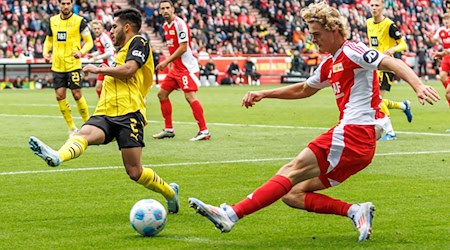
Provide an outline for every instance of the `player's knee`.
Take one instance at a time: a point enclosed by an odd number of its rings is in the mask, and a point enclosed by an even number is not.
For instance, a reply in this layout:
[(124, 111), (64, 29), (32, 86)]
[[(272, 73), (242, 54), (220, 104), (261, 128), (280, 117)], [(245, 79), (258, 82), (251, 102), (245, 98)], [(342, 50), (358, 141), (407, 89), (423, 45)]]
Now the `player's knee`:
[(142, 169), (141, 171), (140, 168), (136, 167), (126, 166), (127, 173), (130, 179), (135, 180), (133, 181), (138, 181), (142, 173)]
[(297, 208), (302, 209), (304, 208), (304, 197), (305, 193), (289, 192), (289, 193), (284, 196), (283, 196), (281, 200), (287, 205), (293, 208)]

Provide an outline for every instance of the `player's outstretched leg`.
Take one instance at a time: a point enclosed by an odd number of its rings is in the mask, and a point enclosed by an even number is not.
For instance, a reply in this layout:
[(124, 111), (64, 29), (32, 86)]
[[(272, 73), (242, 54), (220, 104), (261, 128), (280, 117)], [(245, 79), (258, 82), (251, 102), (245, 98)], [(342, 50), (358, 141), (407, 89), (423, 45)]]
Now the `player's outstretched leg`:
[(206, 204), (199, 200), (195, 198), (189, 198), (190, 207), (196, 210), (196, 212), (208, 218), (215, 226), (217, 228), (223, 233), (230, 232), (235, 223), (230, 218), (227, 213), (227, 209), (231, 209), (232, 208), (225, 204), (223, 204), (219, 207), (211, 206), (213, 205)]
[(355, 213), (351, 216), (352, 221), (355, 227), (359, 232), (359, 241), (364, 241), (369, 239), (371, 234), (372, 226), (372, 222), (374, 215), (375, 208), (373, 204), (370, 202), (365, 202), (367, 203), (355, 204), (355, 206), (359, 206)]
[(49, 166), (54, 167), (58, 166), (62, 163), (58, 155), (57, 151), (54, 150), (44, 143), (35, 137), (31, 136), (29, 139), (29, 144), (30, 148), (34, 153), (35, 154), (45, 161)]
[(170, 199), (166, 199), (169, 213), (175, 214), (178, 213), (180, 205), (179, 204), (179, 185), (175, 183), (170, 183), (169, 186), (173, 189), (174, 193), (174, 196)]

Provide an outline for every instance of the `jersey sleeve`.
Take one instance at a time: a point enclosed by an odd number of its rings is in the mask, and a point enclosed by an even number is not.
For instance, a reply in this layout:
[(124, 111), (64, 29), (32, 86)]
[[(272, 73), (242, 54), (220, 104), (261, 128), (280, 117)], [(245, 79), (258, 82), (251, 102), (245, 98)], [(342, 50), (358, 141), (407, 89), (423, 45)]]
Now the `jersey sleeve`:
[(310, 77), (306, 80), (306, 84), (311, 87), (313, 88), (320, 89), (331, 86), (328, 80), (329, 67), (326, 65), (329, 65), (329, 60), (331, 60), (331, 56), (321, 62), (319, 65)]
[(53, 35), (51, 27), (51, 17), (49, 20), (48, 28), (47, 26), (46, 32), (46, 36), (50, 37), (54, 36)]
[(435, 33), (433, 36), (433, 39), (439, 41), (440, 37), (439, 32), (440, 34), (441, 28), (439, 28)]
[(402, 38), (401, 33), (397, 26), (393, 23), (392, 23), (389, 28), (389, 36), (395, 40), (398, 40)]
[(352, 48), (347, 47), (344, 49), (344, 53), (348, 56), (349, 59), (361, 67), (368, 70), (374, 70), (378, 69), (378, 66), (382, 60), (386, 55), (383, 54), (373, 49), (369, 49), (366, 45), (362, 43), (358, 43), (355, 47), (351, 49)]
[(176, 28), (178, 43), (179, 44), (186, 42), (188, 42), (189, 37), (188, 36), (188, 29), (187, 25), (184, 21), (180, 20), (176, 22)]
[(149, 53), (150, 51), (148, 41), (147, 41), (142, 37), (136, 36), (130, 44), (128, 51), (125, 62), (126, 61), (133, 60), (137, 62), (140, 68), (146, 62), (149, 57)]
[(88, 24), (85, 18), (84, 17), (81, 21), (80, 28), (80, 33), (82, 33), (88, 26)]

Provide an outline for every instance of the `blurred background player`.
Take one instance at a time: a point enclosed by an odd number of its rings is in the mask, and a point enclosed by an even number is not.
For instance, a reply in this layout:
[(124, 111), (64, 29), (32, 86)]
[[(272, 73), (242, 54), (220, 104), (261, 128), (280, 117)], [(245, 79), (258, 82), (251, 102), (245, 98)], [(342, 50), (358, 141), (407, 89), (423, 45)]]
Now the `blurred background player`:
[(169, 213), (177, 213), (179, 209), (178, 194), (178, 185), (174, 183), (168, 184), (151, 169), (142, 167), (142, 149), (145, 145), (144, 140), (144, 127), (147, 123), (146, 114), (146, 108), (144, 98), (148, 93), (153, 83), (153, 75), (154, 67), (151, 48), (149, 42), (138, 33), (141, 27), (142, 19), (140, 12), (135, 9), (124, 9), (114, 12), (114, 20), (111, 31), (111, 35), (114, 45), (121, 48), (117, 54), (114, 68), (103, 64), (99, 67), (92, 64), (87, 65), (82, 69), (89, 73), (105, 75), (103, 92), (93, 115), (73, 137), (69, 138), (57, 152), (35, 137), (30, 137), (29, 144), (32, 151), (50, 166), (54, 167), (58, 166), (63, 162), (77, 158), (91, 145), (107, 144), (116, 139), (118, 145), (122, 155), (122, 160), (128, 176), (133, 180), (147, 188), (161, 194), (166, 198)]
[(158, 93), (158, 97), (160, 101), (161, 110), (165, 123), (165, 127), (160, 133), (152, 135), (154, 139), (173, 138), (175, 135), (172, 120), (172, 105), (169, 98), (170, 93), (176, 89), (181, 89), (184, 93), (186, 99), (190, 105), (195, 119), (199, 127), (199, 133), (189, 140), (194, 141), (209, 140), (211, 136), (205, 121), (203, 108), (196, 96), (196, 92), (200, 84), (199, 77), (199, 68), (197, 60), (193, 56), (190, 43), (191, 39), (190, 29), (182, 19), (175, 15), (175, 10), (172, 1), (168, 0), (161, 0), (159, 6), (159, 13), (165, 18), (164, 29), (165, 38), (169, 50), (170, 56), (156, 66), (155, 70), (161, 70), (168, 66), (169, 63), (172, 63), (169, 72), (162, 83)]
[[(384, 13), (385, 1), (383, 0), (370, 0), (370, 11), (373, 16), (366, 21), (369, 46), (386, 55), (391, 56), (396, 52), (400, 52), (406, 50), (408, 47), (399, 30), (392, 20), (384, 16), (383, 11)], [(410, 101), (397, 102), (383, 98), (383, 100), (381, 104), (381, 111), (390, 117), (390, 113), (389, 109), (401, 109), (406, 115), (408, 122), (411, 122), (413, 117), (410, 108)], [(394, 75), (392, 72), (382, 71), (378, 71), (378, 75), (380, 83), (380, 95), (383, 97), (386, 91), (390, 91)], [(387, 124), (385, 124), (386, 134), (379, 140), (395, 140), (397, 137), (392, 126), (390, 119), (387, 119)]]
[[(115, 51), (112, 41), (108, 34), (104, 31), (104, 27), (102, 22), (98, 20), (93, 20), (90, 24), (96, 38), (94, 42), (97, 49), (97, 51), (87, 54), (88, 58), (90, 58), (92, 62), (96, 62), (98, 60), (102, 60), (102, 64), (109, 66), (111, 66), (114, 61)], [(95, 87), (99, 98), (101, 93), (103, 80), (104, 80), (104, 76), (100, 74), (97, 75), (96, 83)]]
[[(43, 55), (46, 62), (52, 62), (53, 82), (57, 101), (61, 112), (69, 128), (69, 137), (73, 135), (77, 130), (71, 114), (71, 109), (66, 97), (66, 88), (71, 89), (72, 94), (77, 104), (78, 110), (84, 123), (89, 119), (89, 110), (85, 99), (82, 94), (80, 85), (82, 64), (80, 58), (91, 50), (93, 46), (93, 42), (91, 34), (86, 21), (84, 18), (73, 13), (72, 10), (74, 4), (73, 0), (59, 0), (60, 13), (50, 18), (50, 22), (48, 26), (47, 34), (44, 45), (44, 50)], [(81, 40), (85, 42), (81, 47)]]
[(442, 43), (443, 50), (436, 53), (434, 56), (437, 59), (441, 59), (439, 75), (440, 75), (440, 79), (446, 91), (446, 99), (450, 108), (450, 80), (449, 76), (450, 68), (450, 12), (444, 13), (443, 20), (444, 26), (439, 28), (435, 33), (432, 38), (432, 42), (436, 43), (440, 40)]

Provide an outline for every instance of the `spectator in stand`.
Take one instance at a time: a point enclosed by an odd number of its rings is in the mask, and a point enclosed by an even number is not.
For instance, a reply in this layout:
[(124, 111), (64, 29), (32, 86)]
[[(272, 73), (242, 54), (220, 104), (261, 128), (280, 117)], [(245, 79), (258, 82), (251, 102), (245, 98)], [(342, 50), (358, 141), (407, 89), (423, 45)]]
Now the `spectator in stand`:
[(218, 85), (217, 82), (218, 71), (216, 67), (212, 58), (209, 58), (208, 62), (204, 65), (205, 74), (209, 83), (209, 86), (216, 86)]
[(232, 84), (240, 85), (243, 81), (242, 74), (242, 72), (237, 61), (238, 60), (234, 60), (228, 67), (227, 71), (228, 75), (231, 80)]
[(248, 80), (248, 85), (260, 85), (260, 80), (261, 74), (256, 71), (257, 70), (256, 65), (253, 58), (248, 57), (244, 66), (245, 74)]

